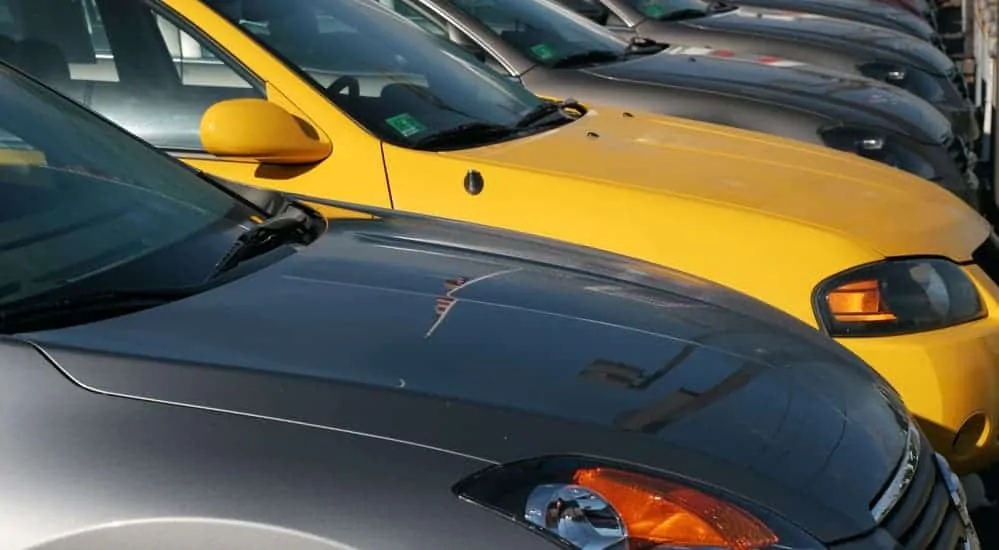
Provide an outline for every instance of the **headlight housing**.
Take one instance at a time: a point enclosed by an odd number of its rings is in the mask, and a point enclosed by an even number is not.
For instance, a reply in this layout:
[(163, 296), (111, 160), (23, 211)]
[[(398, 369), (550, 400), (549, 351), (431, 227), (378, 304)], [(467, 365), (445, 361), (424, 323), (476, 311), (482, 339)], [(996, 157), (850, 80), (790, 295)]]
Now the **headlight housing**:
[(822, 548), (816, 541), (771, 512), (760, 510), (732, 496), (701, 488), (690, 482), (671, 479), (659, 473), (644, 471), (633, 465), (616, 464), (606, 460), (575, 456), (557, 456), (525, 460), (488, 468), (459, 482), (452, 488), (459, 497), (497, 512), (562, 546), (579, 550), (692, 550), (697, 548), (743, 550)]
[(828, 279), (817, 287), (814, 298), (814, 306), (820, 326), (833, 337), (885, 336), (933, 330), (968, 322), (984, 317), (986, 312), (977, 288), (961, 267), (947, 260), (931, 258), (889, 260), (856, 268)]
[(946, 91), (937, 78), (925, 71), (916, 68), (877, 62), (863, 64), (858, 68), (863, 75), (898, 86), (931, 103), (937, 103), (946, 100)]
[(827, 146), (842, 151), (854, 153), (869, 159), (886, 164), (928, 180), (935, 181), (940, 177), (932, 163), (919, 154), (912, 150), (899, 140), (878, 132), (854, 127), (836, 126), (823, 128), (819, 130), (820, 137)]

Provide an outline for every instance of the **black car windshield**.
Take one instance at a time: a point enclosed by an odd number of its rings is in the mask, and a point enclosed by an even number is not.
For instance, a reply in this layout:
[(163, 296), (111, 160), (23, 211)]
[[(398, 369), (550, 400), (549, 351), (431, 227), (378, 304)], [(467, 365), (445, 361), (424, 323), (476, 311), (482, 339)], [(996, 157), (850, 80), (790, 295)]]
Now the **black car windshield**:
[(0, 301), (0, 311), (6, 311), (9, 304), (91, 293), (191, 285), (203, 280), (231, 244), (241, 222), (256, 212), (239, 200), (201, 179), (196, 172), (165, 156), (93, 114), (1, 65), (0, 70)]
[(711, 3), (700, 0), (625, 0), (630, 6), (650, 19), (661, 20), (674, 20), (701, 17), (718, 10), (712, 7)]
[(547, 0), (452, 0), (452, 5), (479, 21), (524, 55), (544, 65), (551, 67), (590, 65), (614, 60), (623, 55), (629, 44), (605, 28), (568, 9)]
[(537, 109), (543, 102), (520, 85), (503, 77), (460, 47), (426, 32), (416, 25), (369, 0), (206, 0), (207, 4), (281, 57), (293, 68), (310, 78), (340, 109), (381, 139), (403, 146), (416, 146), (433, 136), (467, 128), (487, 129), (496, 138), (514, 136), (501, 130), (514, 127), (527, 114)]

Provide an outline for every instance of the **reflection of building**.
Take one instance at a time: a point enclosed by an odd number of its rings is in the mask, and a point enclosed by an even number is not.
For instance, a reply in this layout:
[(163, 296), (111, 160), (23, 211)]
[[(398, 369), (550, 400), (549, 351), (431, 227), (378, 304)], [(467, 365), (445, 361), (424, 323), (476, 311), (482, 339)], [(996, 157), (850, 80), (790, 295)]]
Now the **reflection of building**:
[[(689, 414), (705, 408), (745, 386), (766, 367), (758, 363), (747, 362), (704, 392), (682, 387), (640, 409), (631, 410), (618, 415), (614, 422), (615, 426), (624, 430), (654, 433)], [(625, 389), (644, 391), (684, 362), (700, 347), (700, 343), (719, 333), (707, 333), (696, 341), (687, 344), (661, 368), (651, 372), (625, 364), (599, 359), (591, 363), (579, 373), (580, 377)]]

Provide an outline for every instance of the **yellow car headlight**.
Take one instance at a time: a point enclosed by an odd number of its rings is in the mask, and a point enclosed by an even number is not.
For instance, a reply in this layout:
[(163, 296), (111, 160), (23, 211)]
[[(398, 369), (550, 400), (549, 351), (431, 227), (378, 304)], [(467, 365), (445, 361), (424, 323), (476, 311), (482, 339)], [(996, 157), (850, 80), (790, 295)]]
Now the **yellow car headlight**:
[(977, 288), (961, 267), (947, 260), (931, 258), (889, 260), (856, 268), (829, 278), (817, 287), (814, 298), (814, 307), (820, 327), (833, 337), (862, 337), (895, 335), (938, 329), (982, 318), (986, 312)]

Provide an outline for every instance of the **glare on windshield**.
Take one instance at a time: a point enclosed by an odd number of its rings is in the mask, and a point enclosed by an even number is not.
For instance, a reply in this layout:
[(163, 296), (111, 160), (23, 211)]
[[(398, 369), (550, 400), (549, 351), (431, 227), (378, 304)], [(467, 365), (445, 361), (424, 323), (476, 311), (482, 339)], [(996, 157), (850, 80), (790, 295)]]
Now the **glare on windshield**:
[(504, 78), (458, 46), (425, 32), (411, 22), (368, 0), (257, 0), (234, 3), (221, 0), (208, 0), (208, 4), (307, 76), (342, 110), (381, 139), (404, 146), (409, 146), (440, 132), (473, 124), (512, 126), (524, 115), (541, 104), (540, 100), (520, 85)]
[(453, 0), (452, 4), (487, 27), (527, 57), (547, 66), (557, 66), (563, 60), (594, 52), (622, 53), (627, 47), (627, 43), (606, 29), (583, 17), (548, 0)]

